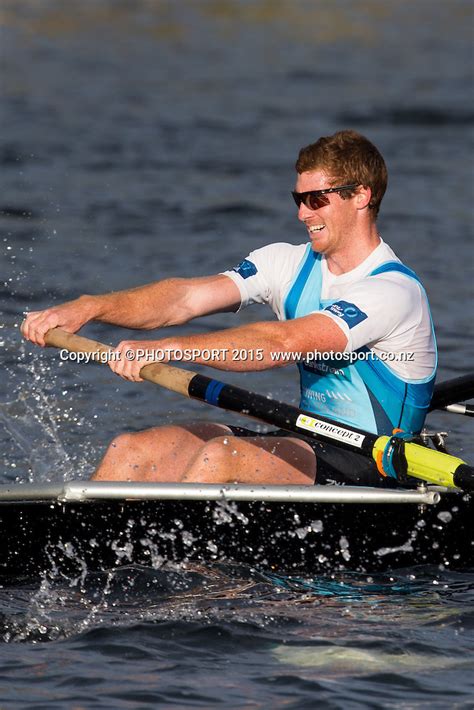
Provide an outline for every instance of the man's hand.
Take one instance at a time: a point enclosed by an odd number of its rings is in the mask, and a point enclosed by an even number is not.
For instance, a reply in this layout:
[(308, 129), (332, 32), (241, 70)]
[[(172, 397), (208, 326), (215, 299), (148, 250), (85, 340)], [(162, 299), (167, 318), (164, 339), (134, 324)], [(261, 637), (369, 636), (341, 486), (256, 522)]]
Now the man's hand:
[(24, 337), (37, 345), (44, 347), (46, 344), (44, 338), (45, 334), (51, 329), (59, 326), (68, 332), (74, 333), (93, 318), (94, 314), (91, 304), (91, 300), (87, 297), (82, 297), (72, 301), (40, 311), (33, 311), (28, 313), (21, 325), (21, 332)]
[[(158, 360), (158, 355), (156, 360), (153, 359), (154, 354), (159, 350), (160, 341), (147, 341), (121, 341), (116, 348), (114, 352), (114, 357), (108, 361), (109, 368), (116, 374), (127, 380), (135, 382), (142, 382), (143, 380), (139, 374), (141, 369), (146, 365)], [(164, 352), (163, 357), (159, 357), (160, 362), (166, 361)]]

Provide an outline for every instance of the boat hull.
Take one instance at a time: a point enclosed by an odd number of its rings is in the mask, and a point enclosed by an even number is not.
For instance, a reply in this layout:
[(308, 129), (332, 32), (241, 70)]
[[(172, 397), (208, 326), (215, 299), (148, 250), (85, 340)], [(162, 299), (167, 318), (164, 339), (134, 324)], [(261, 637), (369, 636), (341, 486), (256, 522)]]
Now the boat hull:
[(461, 494), (447, 494), (437, 505), (330, 503), (263, 501), (195, 500), (87, 500), (83, 501), (17, 500), (0, 502), (0, 580), (3, 585), (56, 571), (73, 576), (131, 563), (157, 567), (166, 562), (198, 561), (203, 562), (217, 561), (248, 564), (255, 567), (290, 574), (316, 574), (342, 570), (375, 572), (421, 564), (434, 564), (456, 569), (474, 568), (474, 549), (472, 529), (473, 499)]

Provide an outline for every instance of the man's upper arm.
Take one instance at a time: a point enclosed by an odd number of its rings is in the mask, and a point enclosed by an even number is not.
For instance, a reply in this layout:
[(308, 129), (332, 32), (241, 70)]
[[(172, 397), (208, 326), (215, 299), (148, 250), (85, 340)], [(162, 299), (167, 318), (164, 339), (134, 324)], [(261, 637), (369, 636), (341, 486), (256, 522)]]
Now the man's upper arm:
[(279, 319), (284, 319), (284, 297), (298, 269), (306, 249), (306, 245), (294, 245), (286, 243), (272, 243), (253, 251), (233, 269), (221, 273), (227, 276), (238, 286), (240, 294), (240, 308), (253, 304), (268, 304)]
[(190, 319), (209, 314), (221, 312), (235, 311), (239, 308), (241, 301), (241, 297), (240, 292), (236, 284), (228, 277), (221, 274), (212, 276), (199, 278), (189, 280), (186, 285), (186, 304), (190, 314)]

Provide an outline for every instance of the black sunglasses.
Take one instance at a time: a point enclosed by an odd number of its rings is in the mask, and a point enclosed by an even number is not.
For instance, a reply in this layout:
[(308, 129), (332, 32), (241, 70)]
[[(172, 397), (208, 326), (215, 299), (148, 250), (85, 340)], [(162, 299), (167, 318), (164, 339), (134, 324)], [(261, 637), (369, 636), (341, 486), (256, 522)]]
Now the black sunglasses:
[(325, 195), (332, 193), (343, 191), (352, 190), (359, 186), (357, 184), (352, 184), (350, 185), (346, 185), (325, 189), (302, 192), (291, 191), (293, 198), (298, 208), (299, 208), (302, 202), (303, 202), (306, 207), (312, 210), (315, 210), (329, 204), (329, 200)]

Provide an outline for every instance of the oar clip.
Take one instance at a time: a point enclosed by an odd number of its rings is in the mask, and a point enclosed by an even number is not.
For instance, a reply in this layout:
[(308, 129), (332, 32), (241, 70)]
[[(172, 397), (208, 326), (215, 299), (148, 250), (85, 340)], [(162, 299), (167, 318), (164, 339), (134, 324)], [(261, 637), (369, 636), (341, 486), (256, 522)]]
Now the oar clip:
[(377, 466), (380, 473), (384, 476), (393, 478), (402, 483), (407, 483), (409, 478), (407, 459), (405, 453), (405, 444), (409, 442), (420, 443), (420, 438), (409, 433), (398, 430), (394, 430), (393, 434), (388, 440), (381, 455), (377, 461)]

